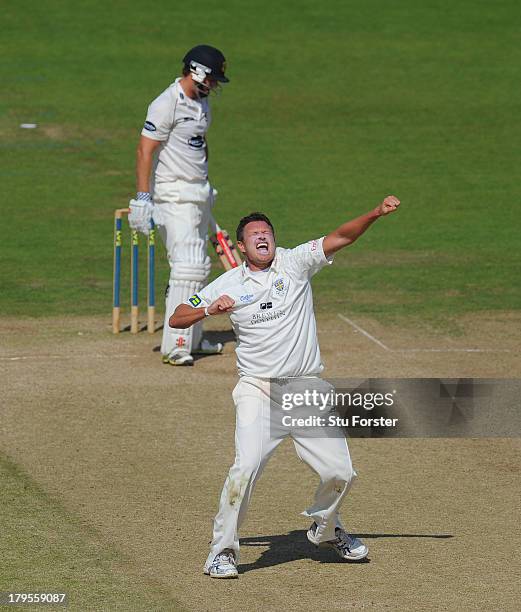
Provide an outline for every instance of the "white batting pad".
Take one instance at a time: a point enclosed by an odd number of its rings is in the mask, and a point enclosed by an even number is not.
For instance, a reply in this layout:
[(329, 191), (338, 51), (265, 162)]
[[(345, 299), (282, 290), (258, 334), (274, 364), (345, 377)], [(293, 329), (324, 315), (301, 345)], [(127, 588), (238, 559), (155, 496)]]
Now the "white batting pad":
[(161, 351), (164, 356), (176, 348), (182, 348), (190, 352), (199, 345), (202, 335), (202, 321), (187, 329), (180, 329), (170, 328), (168, 322), (169, 318), (179, 304), (186, 301), (190, 297), (201, 289), (203, 285), (201, 281), (179, 280), (170, 280), (166, 300), (166, 306)]

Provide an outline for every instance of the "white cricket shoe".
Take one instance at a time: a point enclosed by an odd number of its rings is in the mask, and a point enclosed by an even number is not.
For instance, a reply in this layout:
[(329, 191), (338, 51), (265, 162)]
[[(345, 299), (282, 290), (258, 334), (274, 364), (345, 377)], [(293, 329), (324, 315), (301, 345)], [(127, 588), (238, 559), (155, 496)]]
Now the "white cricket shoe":
[(333, 548), (339, 556), (348, 561), (357, 561), (365, 558), (368, 554), (368, 548), (361, 540), (348, 534), (345, 530), (337, 527), (335, 530), (336, 539), (323, 542), (319, 542), (315, 536), (317, 525), (314, 521), (307, 533), (307, 537), (309, 541), (318, 546), (325, 546)]
[(222, 353), (223, 349), (223, 344), (218, 342), (214, 344), (207, 340), (203, 339), (199, 347), (192, 352), (195, 354), (218, 354)]
[(238, 573), (234, 551), (230, 549), (226, 549), (217, 554), (212, 562), (204, 568), (204, 573), (213, 578), (223, 578), (227, 579), (234, 578), (238, 578)]
[(163, 363), (175, 366), (192, 366), (194, 362), (192, 355), (185, 349), (174, 349), (168, 355), (163, 355), (162, 359)]

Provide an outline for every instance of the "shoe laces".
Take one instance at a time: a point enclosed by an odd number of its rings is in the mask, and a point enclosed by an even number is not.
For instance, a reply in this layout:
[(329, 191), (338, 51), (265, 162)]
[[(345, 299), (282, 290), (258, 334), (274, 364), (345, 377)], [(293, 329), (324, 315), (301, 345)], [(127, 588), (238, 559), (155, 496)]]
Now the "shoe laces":
[(218, 565), (223, 564), (230, 564), (234, 565), (235, 563), (235, 559), (233, 551), (224, 551), (216, 555), (214, 562), (214, 564)]
[(342, 529), (338, 528), (336, 530), (336, 538), (335, 542), (340, 548), (345, 549), (349, 551), (353, 548), (355, 543), (355, 539)]

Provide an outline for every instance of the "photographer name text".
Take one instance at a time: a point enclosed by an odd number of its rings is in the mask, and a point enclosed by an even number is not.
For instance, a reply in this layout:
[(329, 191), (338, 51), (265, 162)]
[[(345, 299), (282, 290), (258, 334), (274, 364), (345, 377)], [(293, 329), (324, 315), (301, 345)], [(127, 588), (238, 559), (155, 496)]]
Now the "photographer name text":
[(326, 417), (322, 417), (317, 415), (312, 415), (305, 417), (294, 417), (287, 414), (282, 417), (282, 425), (285, 427), (396, 427), (399, 420), (398, 418), (375, 417), (375, 418), (363, 417), (359, 415), (354, 415), (346, 417), (342, 417), (335, 415), (330, 415)]

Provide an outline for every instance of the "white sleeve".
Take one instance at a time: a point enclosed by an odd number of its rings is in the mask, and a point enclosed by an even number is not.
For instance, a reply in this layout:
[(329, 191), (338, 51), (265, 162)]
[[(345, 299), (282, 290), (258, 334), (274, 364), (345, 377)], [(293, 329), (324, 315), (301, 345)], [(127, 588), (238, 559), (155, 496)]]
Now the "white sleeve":
[(172, 99), (169, 88), (161, 94), (149, 105), (145, 123), (141, 135), (154, 140), (161, 141), (167, 140), (174, 125), (174, 121), (176, 101)]
[(323, 250), (323, 245), (324, 237), (299, 245), (286, 253), (287, 260), (297, 272), (301, 272), (305, 273), (310, 277), (317, 273), (324, 267), (333, 262), (333, 256), (326, 257)]
[(184, 303), (195, 308), (200, 308), (208, 306), (219, 297), (220, 297), (221, 293), (218, 286), (216, 282), (219, 279), (216, 279), (198, 292), (187, 299)]

